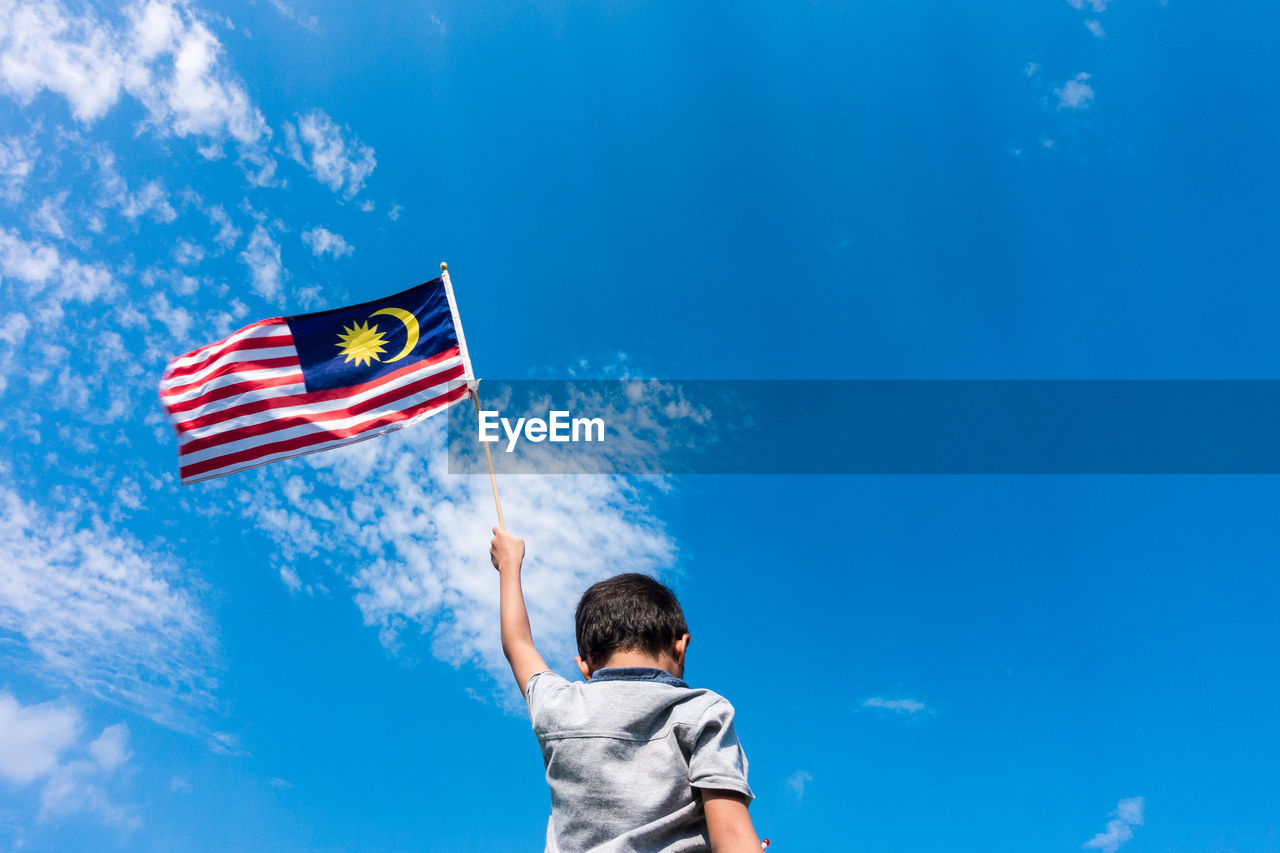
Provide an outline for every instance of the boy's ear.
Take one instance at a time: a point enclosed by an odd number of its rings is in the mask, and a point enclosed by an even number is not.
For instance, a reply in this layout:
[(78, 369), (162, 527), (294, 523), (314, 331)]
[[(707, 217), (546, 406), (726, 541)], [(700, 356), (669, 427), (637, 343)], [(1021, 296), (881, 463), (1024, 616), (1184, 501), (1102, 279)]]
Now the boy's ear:
[(592, 669), (587, 662), (583, 660), (580, 656), (576, 656), (575, 661), (585, 681), (591, 679)]
[(676, 640), (674, 644), (673, 655), (677, 663), (683, 666), (688, 646), (691, 640), (691, 635), (685, 632), (680, 638)]

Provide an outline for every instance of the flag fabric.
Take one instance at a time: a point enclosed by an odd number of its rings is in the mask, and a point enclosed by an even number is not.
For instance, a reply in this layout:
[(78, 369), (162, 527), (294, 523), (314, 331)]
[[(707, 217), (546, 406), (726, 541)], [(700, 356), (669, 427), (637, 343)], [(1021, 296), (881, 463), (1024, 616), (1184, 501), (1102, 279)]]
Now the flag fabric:
[(264, 320), (240, 329), (224, 339), (172, 359), (161, 380), (160, 397), (178, 437), (180, 478), (184, 484), (210, 479), (282, 459), (337, 447), (410, 425), (465, 399), (473, 376), (447, 272), (439, 278), (387, 298), (323, 312)]

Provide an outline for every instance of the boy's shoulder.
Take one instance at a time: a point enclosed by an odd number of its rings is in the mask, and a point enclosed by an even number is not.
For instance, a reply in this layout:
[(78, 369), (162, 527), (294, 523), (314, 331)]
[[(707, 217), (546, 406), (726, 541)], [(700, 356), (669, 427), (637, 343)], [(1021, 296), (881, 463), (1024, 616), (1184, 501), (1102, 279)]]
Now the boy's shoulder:
[(730, 790), (750, 798), (754, 796), (747, 782), (747, 761), (736, 732), (733, 705), (717, 692), (655, 678), (610, 678), (573, 683), (550, 671), (534, 675), (526, 686), (531, 720), (548, 767), (548, 781), (556, 791), (568, 779), (590, 778), (604, 789), (625, 779), (649, 790), (688, 790), (689, 786), (704, 789)]
[(531, 677), (524, 691), (534, 729), (541, 735), (584, 733), (588, 731), (612, 735), (623, 735), (648, 739), (664, 733), (675, 727), (697, 727), (714, 720), (731, 721), (734, 712), (731, 702), (710, 689), (691, 687), (676, 678), (630, 676), (595, 678), (586, 682), (572, 682), (548, 669)]

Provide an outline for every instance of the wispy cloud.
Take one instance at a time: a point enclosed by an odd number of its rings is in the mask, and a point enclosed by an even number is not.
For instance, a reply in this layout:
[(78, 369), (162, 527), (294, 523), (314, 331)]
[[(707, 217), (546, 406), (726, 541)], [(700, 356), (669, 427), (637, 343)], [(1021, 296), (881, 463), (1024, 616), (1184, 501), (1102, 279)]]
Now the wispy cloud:
[(1097, 850), (1107, 853), (1116, 853), (1120, 846), (1133, 838), (1134, 833), (1133, 828), (1142, 825), (1144, 821), (1145, 798), (1141, 797), (1120, 799), (1104, 830), (1082, 845), (1084, 849)]
[(174, 247), (173, 254), (175, 261), (182, 266), (190, 266), (199, 264), (204, 258), (206, 253), (204, 248), (200, 245), (181, 238)]
[(296, 125), (285, 124), (286, 144), (291, 157), (312, 172), (316, 179), (349, 200), (360, 192), (376, 165), (374, 150), (360, 141), (349, 129), (338, 125), (324, 112), (317, 109), (299, 117)]
[(119, 703), (175, 728), (192, 729), (195, 717), (214, 706), (212, 662), (216, 659), (212, 628), (204, 609), (184, 578), (183, 566), (171, 556), (146, 547), (129, 534), (113, 530), (100, 516), (68, 507), (39, 505), (23, 498), (12, 488), (0, 483), (0, 551), (5, 554), (5, 570), (0, 577), (0, 627), (21, 639), (34, 660), (33, 670), (48, 679), (64, 681), (108, 701)]
[(882, 711), (907, 716), (917, 715), (927, 710), (926, 704), (918, 700), (907, 698), (899, 698), (893, 699), (877, 696), (864, 699), (861, 704), (863, 708)]
[(1058, 105), (1059, 109), (1087, 109), (1091, 104), (1094, 97), (1094, 90), (1088, 82), (1092, 76), (1085, 72), (1080, 72), (1072, 79), (1065, 82), (1061, 87), (1054, 90), (1059, 99)]
[(813, 780), (813, 776), (808, 772), (804, 770), (798, 770), (788, 776), (784, 783), (785, 787), (796, 800), (802, 800), (805, 793), (807, 784)]
[(65, 190), (55, 195), (43, 199), (39, 207), (31, 213), (28, 220), (33, 230), (60, 239), (69, 239), (70, 224), (65, 211), (66, 202), (70, 195), (69, 191)]
[(16, 136), (0, 137), (0, 198), (14, 202), (21, 200), (23, 187), (34, 167), (38, 152), (32, 140)]
[(88, 304), (117, 296), (122, 289), (110, 270), (100, 264), (83, 262), (62, 252), (54, 246), (41, 241), (25, 239), (17, 231), (0, 227), (0, 276), (10, 279), (11, 294), (16, 297), (12, 304), (23, 304), (32, 315), (32, 319), (48, 325), (61, 320), (66, 303), (74, 301)]
[(98, 149), (95, 158), (99, 169), (98, 180), (100, 191), (99, 205), (117, 210), (128, 219), (133, 220), (148, 214), (158, 223), (170, 223), (178, 216), (160, 179), (153, 179), (145, 182), (139, 190), (131, 191), (126, 180), (121, 176), (117, 168), (115, 155), (105, 149)]
[(270, 0), (272, 6), (282, 15), (313, 34), (321, 32), (319, 18), (313, 14), (303, 12), (297, 7), (282, 0)]
[(280, 247), (263, 224), (258, 224), (254, 228), (246, 248), (239, 254), (240, 260), (249, 268), (251, 288), (255, 294), (268, 301), (277, 302), (281, 299), (284, 274)]
[(1100, 21), (1093, 19), (1089, 19), (1084, 22), (1086, 27), (1095, 37), (1102, 38), (1106, 36), (1105, 31)]
[(204, 210), (210, 221), (217, 229), (214, 240), (223, 249), (228, 249), (232, 247), (242, 234), (241, 230), (235, 226), (226, 210), (219, 205), (212, 205)]
[(319, 226), (301, 233), (301, 238), (310, 248), (315, 256), (319, 258), (327, 254), (336, 259), (354, 253), (354, 247), (348, 244), (341, 235)]
[(1111, 0), (1066, 0), (1075, 9), (1082, 10), (1089, 8), (1098, 13), (1105, 12)]
[(14, 346), (21, 344), (30, 328), (30, 322), (24, 314), (13, 312), (4, 317), (0, 322), (0, 340)]

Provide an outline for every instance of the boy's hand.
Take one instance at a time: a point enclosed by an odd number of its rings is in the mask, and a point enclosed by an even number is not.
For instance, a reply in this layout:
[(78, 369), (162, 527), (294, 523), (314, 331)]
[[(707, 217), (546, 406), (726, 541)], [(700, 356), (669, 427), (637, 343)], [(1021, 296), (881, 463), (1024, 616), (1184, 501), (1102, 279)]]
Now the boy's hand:
[(495, 568), (501, 572), (508, 569), (519, 570), (525, 553), (525, 544), (523, 540), (515, 537), (508, 533), (502, 528), (496, 526), (492, 528), (494, 535), (490, 549), (491, 561)]

